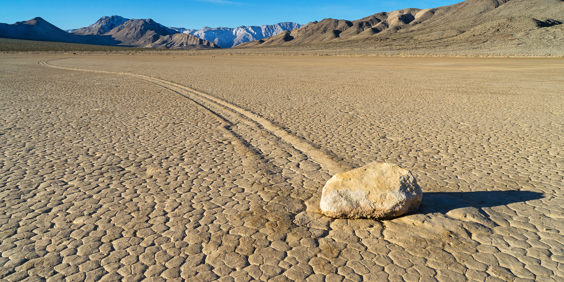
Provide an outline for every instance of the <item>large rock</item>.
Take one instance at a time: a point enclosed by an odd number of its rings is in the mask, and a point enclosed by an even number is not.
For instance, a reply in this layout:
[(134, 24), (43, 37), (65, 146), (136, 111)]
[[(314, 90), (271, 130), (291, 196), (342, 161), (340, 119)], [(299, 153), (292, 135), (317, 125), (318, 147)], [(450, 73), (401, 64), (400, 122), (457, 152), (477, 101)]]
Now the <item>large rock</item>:
[(363, 167), (339, 174), (334, 175), (326, 184), (323, 189), (320, 204), (321, 212), (329, 217), (340, 218), (365, 218), (386, 219), (393, 218), (418, 209), (422, 199), (422, 190), (411, 173), (407, 170), (401, 168), (394, 164), (373, 162)]

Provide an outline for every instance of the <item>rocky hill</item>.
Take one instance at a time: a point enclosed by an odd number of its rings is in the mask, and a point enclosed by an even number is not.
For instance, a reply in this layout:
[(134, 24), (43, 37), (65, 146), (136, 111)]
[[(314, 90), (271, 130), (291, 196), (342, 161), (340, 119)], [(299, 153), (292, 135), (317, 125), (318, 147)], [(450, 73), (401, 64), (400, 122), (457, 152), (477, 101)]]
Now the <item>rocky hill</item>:
[(354, 21), (330, 19), (310, 23), (298, 29), (284, 32), (272, 37), (239, 45), (238, 47), (295, 46), (324, 46), (328, 48), (364, 48), (411, 49), (432, 47), (449, 48), (481, 48), (485, 46), (490, 49), (510, 47), (528, 46), (541, 48), (559, 46), (564, 38), (564, 1), (558, 0), (468, 0), (453, 5), (424, 10), (412, 8), (379, 13)]

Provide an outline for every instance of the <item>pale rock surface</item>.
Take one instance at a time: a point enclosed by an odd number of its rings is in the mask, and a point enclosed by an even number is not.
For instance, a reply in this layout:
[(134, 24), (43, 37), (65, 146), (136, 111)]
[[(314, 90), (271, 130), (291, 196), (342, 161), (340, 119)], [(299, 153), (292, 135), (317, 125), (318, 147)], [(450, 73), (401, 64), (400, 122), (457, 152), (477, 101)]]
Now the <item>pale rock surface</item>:
[(394, 164), (373, 162), (360, 168), (334, 175), (326, 184), (323, 189), (320, 204), (321, 212), (327, 216), (337, 218), (367, 218), (384, 219), (393, 218), (418, 209), (422, 199), (422, 190), (411, 173), (407, 170), (401, 168)]

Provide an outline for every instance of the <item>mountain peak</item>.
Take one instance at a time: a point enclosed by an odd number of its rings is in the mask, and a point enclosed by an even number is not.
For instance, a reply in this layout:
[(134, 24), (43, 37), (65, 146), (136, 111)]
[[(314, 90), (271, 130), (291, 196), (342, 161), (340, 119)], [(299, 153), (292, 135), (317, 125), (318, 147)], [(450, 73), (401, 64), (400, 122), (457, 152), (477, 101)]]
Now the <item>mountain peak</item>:
[(99, 19), (95, 24), (97, 23), (114, 22), (124, 22), (129, 20), (129, 19), (122, 17), (118, 15), (113, 15), (111, 16), (104, 16)]
[(97, 21), (93, 24), (87, 27), (80, 28), (76, 30), (72, 31), (72, 33), (83, 35), (98, 35), (103, 34), (130, 20), (117, 15), (112, 16), (106, 16), (102, 17)]
[(47, 22), (47, 21), (40, 17), (37, 17), (33, 18), (29, 20), (24, 22), (26, 24), (33, 25), (45, 23), (49, 24), (51, 24)]

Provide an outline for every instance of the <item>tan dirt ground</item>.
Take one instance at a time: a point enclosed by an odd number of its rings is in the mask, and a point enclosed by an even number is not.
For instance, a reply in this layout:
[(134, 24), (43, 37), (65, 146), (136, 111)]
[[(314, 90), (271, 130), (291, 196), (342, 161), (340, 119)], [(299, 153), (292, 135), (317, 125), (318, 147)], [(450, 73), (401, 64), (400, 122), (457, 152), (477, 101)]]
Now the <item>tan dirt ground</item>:
[[(422, 58), (239, 56), (89, 55), (10, 55), (0, 57), (0, 280), (100, 281), (129, 280), (249, 281), (253, 280), (338, 281), (560, 281), (564, 279), (564, 129), (564, 59)], [(412, 171), (425, 192), (419, 212), (389, 221), (328, 219), (315, 213), (315, 199), (331, 174), (373, 161), (387, 161)]]

